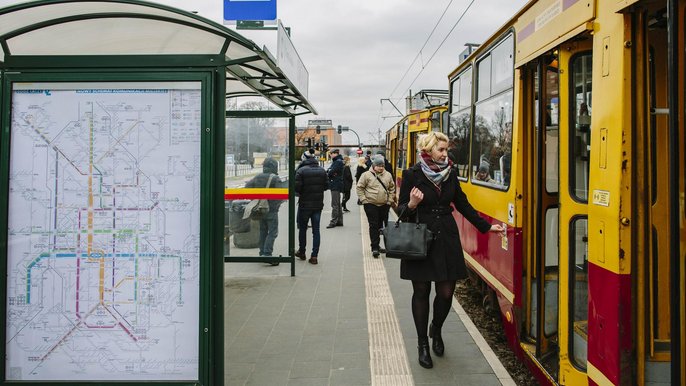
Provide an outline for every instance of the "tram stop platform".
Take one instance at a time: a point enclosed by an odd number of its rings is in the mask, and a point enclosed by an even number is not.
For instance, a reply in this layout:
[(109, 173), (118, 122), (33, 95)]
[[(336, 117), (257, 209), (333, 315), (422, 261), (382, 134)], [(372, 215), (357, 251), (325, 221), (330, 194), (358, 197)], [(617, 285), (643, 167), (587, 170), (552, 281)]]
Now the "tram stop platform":
[[(353, 190), (343, 227), (326, 228), (331, 215), (330, 198), (327, 193), (321, 224), (322, 241), (317, 266), (296, 258), (295, 276), (290, 276), (290, 264), (271, 265), (262, 263), (225, 263), (225, 365), (224, 374), (225, 385), (452, 385), (516, 385), (456, 301), (443, 327), (443, 333), (446, 349), (443, 358), (432, 353), (434, 369), (422, 369), (417, 360), (417, 341), (410, 306), (412, 290), (411, 283), (399, 278), (399, 260), (382, 257), (374, 259), (370, 248), (367, 222), (362, 207), (354, 204), (357, 199)], [(308, 247), (311, 243), (311, 231), (308, 231)]]

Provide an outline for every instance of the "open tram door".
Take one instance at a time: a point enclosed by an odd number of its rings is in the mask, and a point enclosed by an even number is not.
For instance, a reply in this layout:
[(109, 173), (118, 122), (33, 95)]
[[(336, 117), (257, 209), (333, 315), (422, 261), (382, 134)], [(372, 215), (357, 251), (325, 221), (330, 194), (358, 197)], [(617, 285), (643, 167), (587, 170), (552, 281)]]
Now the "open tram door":
[(525, 179), (525, 188), (529, 196), (528, 210), (530, 237), (526, 237), (527, 262), (525, 282), (526, 290), (526, 315), (524, 348), (556, 383), (574, 385), (588, 383), (586, 374), (588, 303), (587, 247), (590, 122), (592, 110), (592, 35), (582, 33), (523, 66), (526, 130), (526, 172), (530, 177)]
[(684, 206), (684, 182), (686, 178), (684, 155), (685, 148), (684, 121), (684, 77), (685, 73), (684, 44), (686, 17), (686, 2), (673, 0), (654, 1), (629, 1), (631, 5), (619, 10), (623, 13), (632, 37), (633, 88), (632, 99), (634, 145), (634, 207), (632, 215), (634, 220), (635, 257), (632, 268), (636, 272), (634, 286), (636, 294), (635, 312), (636, 333), (635, 344), (637, 361), (635, 384), (686, 384), (684, 356), (685, 297), (684, 258), (686, 251), (686, 216)]
[(525, 294), (525, 312), (522, 345), (525, 352), (532, 357), (537, 365), (556, 382), (559, 368), (558, 311), (559, 272), (557, 240), (558, 235), (559, 179), (558, 167), (559, 125), (559, 78), (557, 53), (552, 51), (528, 63), (522, 67), (524, 83), (524, 101), (525, 137), (524, 152), (525, 190), (528, 198), (525, 230), (527, 229), (525, 252), (527, 258), (525, 264), (526, 277), (524, 278)]

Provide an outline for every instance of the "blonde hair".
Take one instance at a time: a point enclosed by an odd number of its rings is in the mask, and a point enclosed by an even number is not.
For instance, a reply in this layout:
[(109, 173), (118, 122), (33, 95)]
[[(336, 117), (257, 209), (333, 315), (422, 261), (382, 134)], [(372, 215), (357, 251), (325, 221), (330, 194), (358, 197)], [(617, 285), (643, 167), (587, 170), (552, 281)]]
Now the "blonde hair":
[(363, 157), (359, 157), (358, 160), (358, 166), (362, 166), (365, 167), (366, 165), (366, 159)]
[(440, 141), (448, 143), (449, 141), (448, 137), (444, 134), (440, 132), (431, 132), (420, 136), (417, 145), (418, 149), (426, 153), (430, 153), (431, 151), (437, 144)]
[(344, 159), (344, 164), (347, 165), (351, 164), (350, 163), (350, 157), (348, 156), (344, 156), (343, 161)]

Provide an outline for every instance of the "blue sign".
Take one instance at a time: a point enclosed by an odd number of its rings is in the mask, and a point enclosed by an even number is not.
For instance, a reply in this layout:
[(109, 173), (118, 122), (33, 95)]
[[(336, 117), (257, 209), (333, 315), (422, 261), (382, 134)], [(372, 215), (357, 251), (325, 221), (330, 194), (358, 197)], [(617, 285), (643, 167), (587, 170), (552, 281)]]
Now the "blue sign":
[(255, 20), (276, 20), (277, 16), (276, 0), (224, 0), (224, 20), (248, 20), (246, 21)]

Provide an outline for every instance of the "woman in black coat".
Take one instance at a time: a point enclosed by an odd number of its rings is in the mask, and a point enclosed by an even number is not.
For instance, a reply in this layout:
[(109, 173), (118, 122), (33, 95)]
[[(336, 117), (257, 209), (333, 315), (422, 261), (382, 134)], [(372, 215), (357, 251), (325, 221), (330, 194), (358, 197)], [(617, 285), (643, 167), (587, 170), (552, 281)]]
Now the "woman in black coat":
[(433, 318), (428, 335), (433, 338), (432, 347), (436, 355), (443, 356), (444, 346), (441, 335), (441, 328), (450, 310), (457, 279), (466, 278), (466, 268), (457, 225), (453, 217), (451, 203), (470, 222), (481, 232), (502, 232), (504, 228), (499, 224), (491, 225), (476, 212), (461, 189), (459, 181), (447, 156), (448, 138), (442, 133), (432, 132), (420, 138), (418, 146), (421, 151), (420, 161), (412, 167), (404, 171), (399, 200), (399, 210), (404, 221), (414, 221), (417, 214), (420, 223), (425, 223), (435, 236), (426, 260), (402, 260), (400, 274), (402, 279), (411, 280), (413, 286), (412, 311), (418, 338), (419, 363), (422, 367), (429, 368), (433, 367), (427, 335), (431, 281), (435, 282), (436, 295), (433, 302)]
[(344, 188), (343, 191), (342, 208), (343, 212), (351, 212), (347, 208), (346, 204), (349, 200), (351, 196), (351, 190), (353, 183), (353, 178), (352, 173), (350, 167), (350, 159), (347, 155), (344, 158), (343, 180), (343, 184)]

